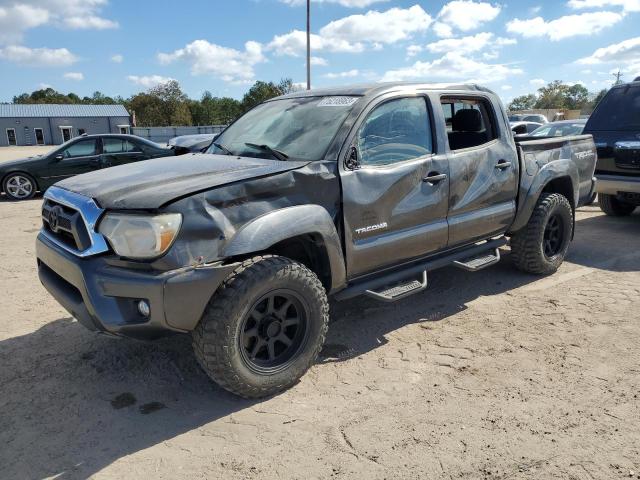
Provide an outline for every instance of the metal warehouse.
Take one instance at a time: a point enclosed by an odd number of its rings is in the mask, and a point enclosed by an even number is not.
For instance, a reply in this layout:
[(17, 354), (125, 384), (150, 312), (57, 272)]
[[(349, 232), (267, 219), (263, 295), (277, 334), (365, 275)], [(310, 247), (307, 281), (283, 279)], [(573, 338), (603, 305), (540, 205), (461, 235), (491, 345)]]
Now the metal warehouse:
[(0, 146), (8, 146), (55, 145), (63, 143), (72, 138), (84, 134), (123, 133), (130, 133), (130, 117), (124, 105), (88, 105), (66, 104), (0, 104)]

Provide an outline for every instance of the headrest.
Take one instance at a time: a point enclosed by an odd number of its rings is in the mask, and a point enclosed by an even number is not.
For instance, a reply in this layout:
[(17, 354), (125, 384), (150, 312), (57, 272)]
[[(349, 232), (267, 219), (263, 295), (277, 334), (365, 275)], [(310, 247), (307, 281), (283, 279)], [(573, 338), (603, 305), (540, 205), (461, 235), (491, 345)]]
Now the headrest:
[(453, 131), (472, 132), (479, 132), (484, 130), (481, 112), (475, 109), (464, 109), (457, 111), (452, 120), (452, 125)]

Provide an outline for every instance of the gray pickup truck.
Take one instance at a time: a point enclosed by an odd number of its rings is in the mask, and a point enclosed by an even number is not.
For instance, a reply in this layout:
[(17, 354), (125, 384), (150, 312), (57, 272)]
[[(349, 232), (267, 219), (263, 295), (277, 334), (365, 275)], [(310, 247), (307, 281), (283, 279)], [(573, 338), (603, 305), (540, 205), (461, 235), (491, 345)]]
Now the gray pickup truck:
[(37, 239), (38, 274), (45, 287), (74, 317), (91, 330), (148, 339), (171, 332), (191, 333), (197, 360), (211, 378), (234, 394), (254, 398), (273, 394), (294, 384), (314, 362), (324, 342), (329, 320), (328, 295), (340, 300), (362, 295), (390, 303), (426, 289), (428, 271), (451, 264), (472, 272), (496, 263), (510, 237), (511, 256), (517, 268), (533, 274), (550, 274), (561, 265), (573, 236), (575, 209), (592, 197), (596, 151), (591, 135), (516, 142), (498, 96), (475, 85), (376, 84), (298, 92), (267, 101), (242, 116), (219, 136), (206, 153), (151, 160), (82, 175), (58, 183), (45, 193), (42, 211), (43, 227)]

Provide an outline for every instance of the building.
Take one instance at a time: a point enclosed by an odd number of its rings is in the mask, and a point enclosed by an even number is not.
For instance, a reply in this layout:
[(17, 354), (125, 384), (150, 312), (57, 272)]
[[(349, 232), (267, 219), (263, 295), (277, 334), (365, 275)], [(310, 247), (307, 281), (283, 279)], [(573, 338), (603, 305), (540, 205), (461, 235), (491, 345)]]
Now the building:
[(90, 105), (68, 104), (0, 104), (0, 146), (49, 145), (57, 145), (81, 134), (124, 133), (130, 133), (130, 118), (129, 114), (123, 105)]

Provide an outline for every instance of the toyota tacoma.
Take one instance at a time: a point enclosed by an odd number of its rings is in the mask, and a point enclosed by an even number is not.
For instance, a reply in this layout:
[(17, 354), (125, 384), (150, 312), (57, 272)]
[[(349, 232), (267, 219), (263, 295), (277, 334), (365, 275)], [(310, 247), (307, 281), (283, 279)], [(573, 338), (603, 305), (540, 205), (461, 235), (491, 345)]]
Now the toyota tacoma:
[(515, 142), (502, 102), (491, 91), (475, 85), (378, 84), (297, 92), (263, 102), (230, 125), (204, 153), (150, 160), (68, 178), (46, 190), (42, 210), (43, 227), (37, 238), (37, 260), (42, 284), (76, 319), (90, 329), (112, 334), (147, 339), (173, 332), (191, 334), (195, 356), (208, 375), (224, 388), (240, 396), (256, 398), (274, 394), (294, 384), (311, 367), (323, 345), (329, 322), (329, 296), (339, 301), (361, 295), (389, 303), (426, 290), (428, 271), (451, 264), (473, 273), (499, 261), (501, 248), (509, 241), (514, 266), (532, 274), (551, 274), (561, 265), (574, 233), (575, 209), (592, 197), (596, 151), (591, 135)]

